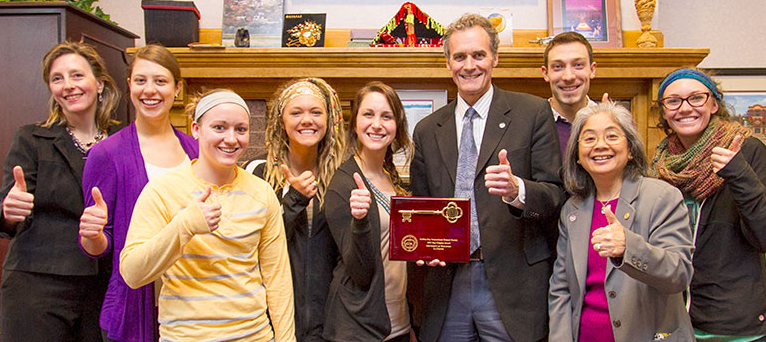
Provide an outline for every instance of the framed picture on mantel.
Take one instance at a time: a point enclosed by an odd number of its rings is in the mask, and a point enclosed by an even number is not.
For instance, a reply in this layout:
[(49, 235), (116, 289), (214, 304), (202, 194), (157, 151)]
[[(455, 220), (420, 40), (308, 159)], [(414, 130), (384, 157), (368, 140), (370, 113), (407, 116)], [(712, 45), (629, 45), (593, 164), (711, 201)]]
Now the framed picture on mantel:
[(620, 0), (548, 0), (548, 35), (553, 36), (562, 32), (575, 31), (586, 37), (594, 47), (623, 47), (622, 40), (620, 9)]

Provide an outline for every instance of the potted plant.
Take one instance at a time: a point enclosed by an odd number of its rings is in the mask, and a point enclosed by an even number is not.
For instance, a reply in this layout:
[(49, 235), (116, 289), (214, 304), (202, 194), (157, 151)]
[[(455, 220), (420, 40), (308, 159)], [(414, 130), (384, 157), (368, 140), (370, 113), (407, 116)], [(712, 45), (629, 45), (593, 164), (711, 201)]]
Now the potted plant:
[[(67, 2), (83, 10), (94, 14), (97, 16), (116, 25), (118, 24), (110, 19), (110, 15), (104, 13), (102, 9), (98, 6), (93, 7), (93, 3), (98, 2), (98, 0), (68, 0)], [(45, 2), (56, 1), (54, 0), (0, 0), (0, 2), (15, 2), (20, 1), (41, 2)]]

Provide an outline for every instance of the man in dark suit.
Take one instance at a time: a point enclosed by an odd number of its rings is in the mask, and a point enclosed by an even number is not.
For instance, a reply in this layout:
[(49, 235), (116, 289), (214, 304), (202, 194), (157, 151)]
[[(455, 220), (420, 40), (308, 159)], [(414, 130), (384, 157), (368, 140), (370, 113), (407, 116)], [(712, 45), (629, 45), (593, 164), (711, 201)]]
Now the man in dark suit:
[[(538, 341), (546, 339), (548, 279), (551, 273), (554, 254), (550, 246), (556, 235), (556, 221), (564, 196), (558, 172), (561, 163), (556, 130), (549, 104), (543, 99), (526, 94), (508, 92), (491, 86), (491, 72), (498, 62), (497, 49), (499, 41), (496, 31), (485, 17), (468, 13), (449, 26), (444, 38), (446, 64), (458, 89), (458, 98), (422, 120), (414, 130), (415, 153), (410, 172), (414, 196), (472, 197), (472, 224), (477, 232), (472, 234), (473, 253), (471, 263), (446, 265), (438, 260), (426, 261), (431, 266), (418, 269), (424, 273), (420, 338), (424, 341)], [(469, 153), (462, 145), (475, 146), (475, 152)]]

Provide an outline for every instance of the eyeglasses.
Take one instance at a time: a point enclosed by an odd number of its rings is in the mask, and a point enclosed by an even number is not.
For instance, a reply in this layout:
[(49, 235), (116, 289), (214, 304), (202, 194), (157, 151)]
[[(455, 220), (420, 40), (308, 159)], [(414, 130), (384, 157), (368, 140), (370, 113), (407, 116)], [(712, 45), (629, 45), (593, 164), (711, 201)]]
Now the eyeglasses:
[(695, 108), (704, 106), (708, 100), (710, 95), (709, 93), (695, 93), (685, 98), (677, 97), (670, 97), (664, 98), (660, 100), (661, 104), (668, 110), (678, 110), (682, 105), (685, 100), (690, 106)]
[[(590, 132), (586, 132), (581, 135), (578, 141), (582, 147), (592, 147), (596, 145), (601, 137), (594, 133)], [(603, 138), (606, 144), (611, 145), (615, 145), (621, 142), (623, 137), (626, 135), (619, 134), (615, 132), (606, 132)]]

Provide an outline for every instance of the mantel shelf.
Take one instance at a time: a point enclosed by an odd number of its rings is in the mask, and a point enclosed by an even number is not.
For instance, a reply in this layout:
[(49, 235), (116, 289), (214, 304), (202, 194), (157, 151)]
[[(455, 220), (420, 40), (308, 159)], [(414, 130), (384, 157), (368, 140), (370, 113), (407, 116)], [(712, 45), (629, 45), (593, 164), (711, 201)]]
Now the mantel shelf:
[[(182, 66), (184, 77), (199, 78), (286, 78), (307, 76), (326, 77), (393, 79), (449, 78), (450, 74), (446, 69), (442, 48), (363, 48), (232, 48), (218, 49), (170, 48)], [(671, 48), (648, 49), (626, 48), (595, 48), (594, 57), (598, 65), (598, 77), (611, 78), (658, 78), (681, 66), (696, 66), (709, 54), (709, 49)], [(540, 78), (540, 67), (543, 62), (543, 48), (501, 48), (498, 53), (499, 63), (492, 76), (502, 78)]]
[[(397, 89), (445, 89), (450, 99), (456, 97), (457, 91), (450, 72), (446, 67), (442, 48), (345, 48), (170, 48), (178, 60), (186, 83), (178, 102), (178, 112), (189, 94), (217, 87), (231, 88), (245, 98), (260, 103), (261, 112), (255, 118), (256, 153), (263, 153), (265, 101), (271, 98), (279, 85), (292, 78), (309, 77), (322, 77), (335, 88), (343, 104), (344, 114), (348, 117), (356, 91), (368, 81), (380, 80)], [(631, 108), (641, 133), (646, 142), (647, 155), (653, 155), (654, 146), (665, 136), (656, 126), (655, 100), (659, 83), (664, 76), (679, 68), (697, 66), (708, 54), (710, 49), (674, 48), (641, 49), (637, 48), (594, 48), (594, 59), (597, 63), (596, 77), (591, 81), (590, 98), (599, 99), (604, 92), (608, 92), (611, 98), (620, 101)], [(550, 97), (550, 85), (543, 80), (542, 71), (544, 47), (519, 47), (515, 48), (499, 48), (499, 62), (492, 72), (492, 83), (502, 89), (529, 93), (543, 97)], [(177, 114), (174, 124), (188, 127), (188, 119)], [(136, 49), (128, 49), (131, 54)]]

